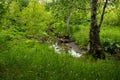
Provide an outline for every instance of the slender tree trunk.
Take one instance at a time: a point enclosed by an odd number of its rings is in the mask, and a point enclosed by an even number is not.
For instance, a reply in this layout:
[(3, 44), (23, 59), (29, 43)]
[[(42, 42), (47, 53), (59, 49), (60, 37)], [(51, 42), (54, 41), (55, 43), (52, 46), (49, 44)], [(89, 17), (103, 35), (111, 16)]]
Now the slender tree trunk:
[(71, 15), (71, 9), (69, 9), (66, 21), (66, 31), (68, 35), (68, 30), (70, 21)]
[(97, 4), (98, 0), (91, 0), (91, 25), (89, 35), (88, 48), (88, 53), (92, 54), (95, 56), (93, 57), (100, 58), (105, 58), (105, 56), (102, 46), (101, 47), (100, 37), (99, 32), (100, 34), (100, 28), (97, 23), (97, 17), (96, 19), (97, 13)]
[(106, 1), (103, 7), (101, 17), (99, 25), (99, 27), (101, 27), (104, 17), (105, 11), (107, 6), (108, 0), (106, 0)]

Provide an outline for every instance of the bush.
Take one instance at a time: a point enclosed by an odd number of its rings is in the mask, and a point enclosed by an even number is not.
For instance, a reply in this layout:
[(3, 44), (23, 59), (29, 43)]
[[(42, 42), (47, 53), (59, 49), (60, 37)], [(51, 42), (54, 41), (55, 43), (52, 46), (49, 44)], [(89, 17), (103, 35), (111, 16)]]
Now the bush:
[(40, 4), (37, 2), (31, 1), (26, 8), (25, 7), (22, 11), (21, 17), (22, 23), (24, 26), (21, 28), (25, 29), (26, 33), (26, 35), (37, 36), (41, 36), (39, 35), (43, 34), (44, 30), (45, 32), (48, 26), (47, 25), (52, 21), (52, 17), (49, 12), (45, 11), (44, 5)]
[(115, 54), (120, 53), (120, 42), (104, 42), (103, 44), (105, 51), (110, 53), (111, 54)]
[(118, 45), (120, 45), (120, 41), (119, 43), (120, 39), (120, 37), (119, 39), (120, 35), (119, 31), (120, 33), (119, 27), (117, 27), (113, 26), (115, 27), (103, 25), (105, 27), (102, 27), (100, 35), (101, 35), (101, 39), (103, 46), (105, 50), (106, 51), (111, 53), (111, 54), (115, 53), (119, 53), (119, 49)]
[(106, 13), (104, 19), (104, 23), (109, 25), (118, 26), (120, 25), (119, 19), (120, 21), (120, 12), (119, 14), (120, 10), (120, 5), (118, 4), (112, 4), (114, 5), (109, 4), (106, 10)]

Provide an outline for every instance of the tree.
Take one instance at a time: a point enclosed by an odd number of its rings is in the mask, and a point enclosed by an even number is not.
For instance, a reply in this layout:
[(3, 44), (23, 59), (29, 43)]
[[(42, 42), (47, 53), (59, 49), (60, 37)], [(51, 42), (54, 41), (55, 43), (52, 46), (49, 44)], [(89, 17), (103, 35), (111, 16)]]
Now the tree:
[(107, 3), (108, 0), (106, 0), (105, 4), (104, 4), (101, 16), (100, 22), (98, 25), (97, 20), (97, 6), (98, 0), (91, 0), (91, 25), (89, 34), (88, 49), (88, 53), (90, 53), (94, 55), (94, 57), (100, 58), (104, 59), (105, 57), (105, 55), (101, 44), (100, 37), (99, 32), (100, 34), (100, 28), (103, 21), (105, 10)]
[[(61, 23), (60, 26), (63, 30), (61, 30), (59, 31), (63, 34), (61, 35), (70, 36), (71, 32), (70, 31), (70, 27), (72, 24), (73, 22), (75, 25), (77, 21), (79, 22), (80, 25), (80, 23), (83, 19), (84, 18), (87, 16), (83, 17), (86, 13), (84, 13), (86, 12), (81, 10), (85, 10), (89, 1), (90, 0), (53, 0), (53, 2), (48, 4), (47, 3), (47, 7), (50, 7), (50, 11), (51, 10), (56, 21), (54, 22), (59, 23)], [(74, 17), (75, 15), (75, 14), (79, 14), (79, 17)], [(72, 23), (73, 18), (73, 16), (75, 19)], [(77, 20), (77, 19), (78, 19), (80, 20)]]
[(65, 23), (65, 32), (67, 36), (69, 32), (68, 33), (68, 29), (70, 21), (71, 15), (73, 11), (75, 3), (74, 0), (59, 0), (57, 1), (53, 1), (54, 6), (53, 7), (53, 12), (55, 15), (55, 17), (58, 21), (58, 23), (60, 19), (61, 20)]
[(36, 1), (30, 1), (27, 7), (24, 8), (21, 13), (20, 20), (22, 20), (21, 23), (22, 23), (22, 27), (21, 27), (23, 31), (27, 32), (26, 33), (27, 38), (29, 36), (30, 37), (34, 37), (34, 38), (39, 36), (39, 38), (42, 34), (43, 36), (43, 32), (46, 31), (46, 30), (48, 26), (47, 25), (51, 22), (52, 18), (51, 13), (46, 11), (44, 5), (45, 4), (40, 4)]

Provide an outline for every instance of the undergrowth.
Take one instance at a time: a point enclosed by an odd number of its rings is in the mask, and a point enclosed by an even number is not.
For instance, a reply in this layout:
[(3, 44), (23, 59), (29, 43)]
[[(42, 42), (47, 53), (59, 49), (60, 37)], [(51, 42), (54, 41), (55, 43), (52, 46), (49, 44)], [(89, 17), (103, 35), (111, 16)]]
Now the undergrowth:
[(19, 41), (14, 41), (9, 43), (10, 49), (0, 53), (0, 79), (3, 80), (119, 80), (120, 78), (119, 73), (120, 75), (120, 68), (119, 61), (111, 60), (108, 59), (104, 60), (99, 60), (97, 61), (88, 56), (88, 58), (84, 57), (84, 56), (80, 58), (75, 58), (67, 54), (58, 54), (52, 49), (50, 49), (48, 44), (41, 44), (35, 41), (31, 40), (23, 40)]
[[(120, 51), (120, 31), (119, 26), (113, 26), (115, 27), (111, 26), (110, 26), (103, 24), (101, 28), (100, 35), (101, 41), (103, 46), (105, 50), (105, 51), (110, 52), (109, 49), (112, 45), (113, 49), (112, 50), (116, 49), (117, 47)], [(76, 41), (76, 43), (77, 43), (82, 47), (83, 47), (87, 48), (88, 40), (89, 29), (89, 25), (81, 25), (79, 26), (80, 30), (73, 33), (72, 38), (72, 39)], [(117, 53), (119, 53), (118, 51)]]

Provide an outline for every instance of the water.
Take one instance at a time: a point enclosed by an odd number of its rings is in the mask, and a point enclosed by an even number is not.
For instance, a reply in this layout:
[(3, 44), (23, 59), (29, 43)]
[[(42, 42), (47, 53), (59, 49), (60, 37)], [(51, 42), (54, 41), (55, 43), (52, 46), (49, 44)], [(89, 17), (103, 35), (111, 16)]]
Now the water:
[(55, 52), (60, 53), (61, 53), (62, 48), (57, 45), (59, 44), (56, 43), (51, 46), (50, 47), (50, 48), (54, 48)]
[(77, 53), (73, 48), (67, 51), (74, 57), (81, 57), (83, 55), (79, 53)]
[[(71, 47), (68, 51), (68, 53), (72, 55), (73, 57), (77, 57), (78, 58), (82, 56), (83, 55), (77, 52), (72, 48)], [(63, 52), (64, 49), (57, 45), (59, 44), (56, 43), (51, 46), (50, 47), (50, 48), (54, 48), (55, 52), (60, 54), (62, 50)]]

